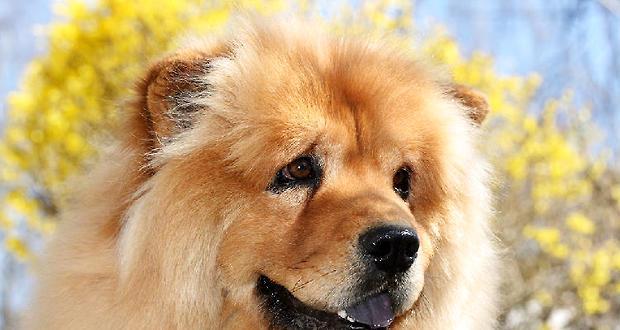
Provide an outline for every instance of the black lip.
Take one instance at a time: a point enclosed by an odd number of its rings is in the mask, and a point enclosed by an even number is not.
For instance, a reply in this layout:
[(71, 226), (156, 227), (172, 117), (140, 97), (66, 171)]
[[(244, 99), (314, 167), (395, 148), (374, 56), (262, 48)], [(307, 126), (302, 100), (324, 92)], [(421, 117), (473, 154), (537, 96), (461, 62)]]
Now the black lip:
[(337, 314), (315, 309), (306, 305), (296, 298), (284, 287), (274, 282), (266, 276), (261, 275), (257, 282), (256, 288), (258, 297), (261, 299), (267, 316), (273, 328), (291, 330), (320, 329), (371, 329), (367, 325), (348, 321), (339, 317)]

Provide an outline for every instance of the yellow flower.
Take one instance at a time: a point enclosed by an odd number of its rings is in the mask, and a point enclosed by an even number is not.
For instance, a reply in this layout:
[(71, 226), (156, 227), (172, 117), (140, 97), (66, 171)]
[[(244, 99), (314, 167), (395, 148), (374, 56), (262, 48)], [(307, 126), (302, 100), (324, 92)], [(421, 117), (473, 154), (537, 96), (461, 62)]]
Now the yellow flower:
[(605, 299), (600, 296), (600, 290), (598, 287), (590, 286), (586, 286), (579, 289), (579, 294), (582, 300), (584, 312), (591, 315), (606, 312), (609, 308), (609, 302)]
[(615, 200), (619, 208), (620, 206), (620, 184), (616, 184), (611, 188), (611, 192), (612, 196)]
[(536, 300), (542, 304), (544, 306), (551, 306), (553, 303), (553, 298), (551, 294), (547, 291), (546, 290), (543, 290), (536, 292), (535, 296)]
[(620, 251), (616, 250), (612, 257), (612, 266), (614, 270), (620, 271)]
[(560, 232), (557, 228), (545, 227), (538, 227), (538, 228), (531, 226), (526, 226), (524, 229), (525, 236), (532, 238), (539, 242), (542, 245), (549, 246), (558, 243), (560, 238)]
[(596, 228), (595, 225), (591, 220), (581, 213), (576, 213), (569, 215), (565, 222), (569, 229), (577, 233), (588, 235), (593, 234)]
[(14, 190), (5, 195), (5, 199), (6, 205), (10, 206), (16, 211), (21, 213), (25, 215), (32, 215), (36, 212), (37, 208), (37, 202), (25, 195), (22, 191)]
[(13, 222), (6, 214), (2, 213), (0, 213), (0, 228), (5, 229), (7, 229), (13, 226)]
[(10, 236), (5, 239), (5, 248), (14, 255), (21, 260), (25, 260), (30, 256), (30, 252), (24, 242), (20, 239), (14, 236)]
[(564, 244), (559, 243), (551, 246), (547, 248), (549, 253), (553, 256), (559, 259), (563, 259), (567, 257), (569, 252), (569, 248)]

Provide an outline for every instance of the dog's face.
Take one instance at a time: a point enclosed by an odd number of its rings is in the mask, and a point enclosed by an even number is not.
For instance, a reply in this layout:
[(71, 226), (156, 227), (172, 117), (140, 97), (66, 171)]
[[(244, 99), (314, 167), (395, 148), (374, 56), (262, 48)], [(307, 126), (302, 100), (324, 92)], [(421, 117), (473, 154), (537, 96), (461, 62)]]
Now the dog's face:
[(302, 39), (303, 33), (287, 35), (267, 28), (256, 28), (230, 43), (180, 53), (157, 64), (142, 85), (142, 107), (151, 135), (150, 144), (160, 143), (161, 150), (153, 156), (158, 168), (129, 214), (123, 237), (125, 274), (136, 272), (133, 263), (148, 260), (170, 295), (186, 294), (187, 306), (203, 305), (221, 326), (235, 327), (235, 320), (244, 319), (281, 328), (302, 329), (359, 329), (397, 326), (402, 315), (415, 311), (430, 275), (428, 269), (440, 245), (463, 205), (477, 165), (470, 137), (486, 112), (484, 100), (466, 89), (446, 83), (424, 65), (389, 50), (353, 41)]

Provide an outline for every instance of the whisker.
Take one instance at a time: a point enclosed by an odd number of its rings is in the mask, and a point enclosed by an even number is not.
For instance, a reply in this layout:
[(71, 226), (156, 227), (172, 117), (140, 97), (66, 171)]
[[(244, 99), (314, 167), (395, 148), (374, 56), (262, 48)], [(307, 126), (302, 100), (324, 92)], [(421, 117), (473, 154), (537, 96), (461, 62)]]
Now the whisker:
[(316, 280), (328, 275), (332, 274), (337, 271), (339, 270), (337, 269), (333, 269), (333, 270), (326, 272), (315, 278), (313, 278), (301, 284), (299, 287), (295, 288), (292, 289), (291, 292), (294, 292), (304, 288), (304, 287), (313, 282)]

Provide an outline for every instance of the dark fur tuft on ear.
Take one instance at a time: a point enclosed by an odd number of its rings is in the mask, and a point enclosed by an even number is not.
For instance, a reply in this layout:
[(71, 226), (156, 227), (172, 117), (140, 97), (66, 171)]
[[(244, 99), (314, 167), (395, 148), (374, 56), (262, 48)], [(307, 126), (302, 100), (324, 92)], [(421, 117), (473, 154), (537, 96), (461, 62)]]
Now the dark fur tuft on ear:
[(214, 58), (224, 55), (226, 51), (225, 47), (219, 44), (204, 51), (186, 49), (160, 60), (150, 67), (143, 79), (139, 81), (136, 87), (137, 97), (134, 102), (134, 126), (139, 126), (143, 136), (138, 137), (143, 145), (146, 153), (153, 151), (182, 131), (191, 128), (194, 123), (196, 116), (203, 108), (190, 100), (193, 98), (207, 95), (211, 91), (206, 78), (211, 70), (211, 63)]
[(210, 69), (210, 60), (207, 54), (195, 53), (183, 53), (183, 55), (175, 55), (164, 59), (152, 66), (146, 76), (139, 84), (138, 89), (143, 106), (142, 111), (143, 118), (146, 122), (148, 133), (152, 140), (157, 143), (165, 141), (184, 129), (191, 127), (195, 114), (200, 109), (186, 101), (191, 95), (208, 91), (208, 86), (203, 82)]
[(468, 116), (473, 122), (475, 124), (479, 126), (485, 119), (490, 109), (485, 95), (478, 91), (466, 86), (457, 84), (451, 86), (449, 93), (454, 97), (462, 104), (467, 107)]

